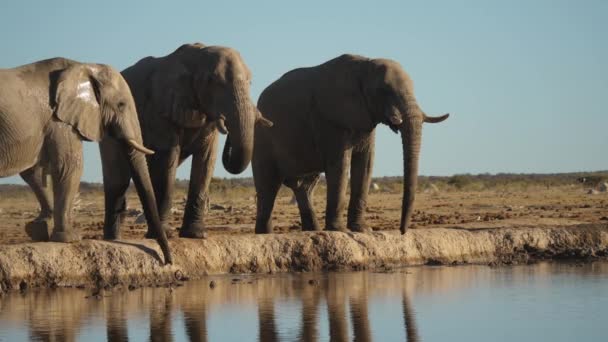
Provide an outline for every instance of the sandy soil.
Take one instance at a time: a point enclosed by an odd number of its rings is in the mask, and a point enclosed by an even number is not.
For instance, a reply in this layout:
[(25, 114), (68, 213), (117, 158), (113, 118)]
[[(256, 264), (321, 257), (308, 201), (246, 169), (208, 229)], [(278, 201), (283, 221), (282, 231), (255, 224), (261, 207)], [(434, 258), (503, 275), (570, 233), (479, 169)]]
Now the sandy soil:
[[(525, 191), (436, 192), (419, 193), (417, 197), (412, 229), (448, 228), (453, 229), (503, 228), (526, 227), (537, 228), (608, 223), (608, 193), (589, 195), (580, 185), (554, 188), (537, 188)], [(210, 209), (206, 220), (210, 235), (225, 234), (252, 233), (255, 220), (255, 202), (253, 189), (245, 189), (240, 196), (212, 194)], [(1, 196), (0, 201), (0, 244), (12, 244), (32, 241), (25, 232), (25, 225), (38, 215), (38, 206), (32, 194), (26, 193), (13, 196)], [(400, 216), (401, 193), (376, 192), (370, 194), (366, 218), (369, 225), (376, 231), (397, 229)], [(103, 194), (99, 192), (82, 194), (74, 214), (76, 227), (84, 239), (101, 239), (103, 222)], [(277, 200), (274, 211), (275, 233), (300, 231), (300, 220), (297, 205), (291, 203), (291, 193), (283, 190)], [(131, 193), (128, 200), (130, 210), (122, 229), (122, 236), (126, 239), (141, 239), (148, 227), (144, 224), (136, 224), (135, 220), (141, 214), (141, 207), (137, 196)], [(179, 192), (174, 198), (173, 217), (173, 227), (176, 235), (182, 219), (185, 201), (183, 192)], [(315, 208), (319, 222), (323, 222), (325, 203), (324, 189), (319, 189), (315, 196)]]

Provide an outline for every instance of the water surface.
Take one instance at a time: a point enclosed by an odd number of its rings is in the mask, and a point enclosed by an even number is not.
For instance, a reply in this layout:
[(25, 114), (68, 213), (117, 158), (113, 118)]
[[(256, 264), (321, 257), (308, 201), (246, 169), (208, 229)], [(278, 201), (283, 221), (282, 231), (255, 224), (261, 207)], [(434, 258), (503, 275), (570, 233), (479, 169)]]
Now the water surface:
[[(101, 298), (88, 297), (92, 290), (60, 289), (11, 293), (0, 300), (0, 341), (54, 340), (59, 341), (146, 341), (256, 341), (329, 341), (370, 341), (608, 341), (608, 263), (596, 263), (584, 265), (545, 263), (529, 266), (492, 268), (484, 266), (428, 267), (406, 268), (387, 273), (364, 272), (259, 276), (221, 276), (188, 283), (177, 289), (156, 288), (103, 292)], [(209, 286), (211, 279), (217, 284), (212, 290)]]

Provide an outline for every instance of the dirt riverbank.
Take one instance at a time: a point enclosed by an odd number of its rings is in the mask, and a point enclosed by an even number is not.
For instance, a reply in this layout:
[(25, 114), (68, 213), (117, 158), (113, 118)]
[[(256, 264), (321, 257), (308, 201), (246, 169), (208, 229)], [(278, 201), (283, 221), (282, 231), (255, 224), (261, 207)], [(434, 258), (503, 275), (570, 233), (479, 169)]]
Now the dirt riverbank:
[(159, 248), (153, 240), (129, 240), (118, 242), (87, 240), (72, 244), (48, 243), (26, 243), (0, 246), (0, 284), (2, 291), (25, 289), (33, 287), (130, 287), (175, 285), (188, 279), (196, 279), (208, 274), (245, 273), (263, 273), (328, 270), (389, 269), (394, 267), (416, 265), (453, 265), (470, 263), (495, 265), (527, 263), (547, 259), (569, 259), (584, 260), (608, 257), (608, 224), (589, 224), (564, 227), (546, 228), (412, 229), (404, 237), (395, 231), (357, 234), (335, 232), (299, 233), (264, 235), (243, 234), (233, 235), (215, 235), (206, 240), (172, 239), (171, 244), (174, 255), (174, 266), (162, 266)]

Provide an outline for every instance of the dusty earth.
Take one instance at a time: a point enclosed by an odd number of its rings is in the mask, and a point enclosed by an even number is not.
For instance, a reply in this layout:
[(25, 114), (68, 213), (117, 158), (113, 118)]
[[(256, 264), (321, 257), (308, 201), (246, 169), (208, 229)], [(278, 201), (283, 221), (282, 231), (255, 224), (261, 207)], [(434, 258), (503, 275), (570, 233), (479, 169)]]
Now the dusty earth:
[[(589, 194), (583, 187), (574, 185), (551, 188), (536, 188), (523, 191), (472, 191), (422, 192), (417, 195), (412, 229), (448, 228), (453, 229), (506, 228), (541, 228), (573, 226), (583, 224), (608, 224), (608, 193)], [(206, 220), (210, 235), (253, 233), (255, 218), (255, 203), (254, 190), (247, 188), (239, 192), (212, 194), (210, 206)], [(0, 244), (10, 244), (30, 242), (30, 238), (25, 231), (25, 225), (38, 215), (38, 207), (33, 195), (27, 191), (15, 194), (1, 195), (0, 200)], [(400, 216), (401, 193), (376, 191), (370, 194), (366, 218), (369, 225), (376, 231), (392, 230), (397, 229)], [(103, 193), (94, 191), (81, 194), (74, 214), (76, 227), (84, 239), (101, 239), (103, 223)], [(283, 233), (300, 230), (300, 220), (297, 205), (291, 203), (292, 197), (290, 191), (282, 191), (277, 199), (274, 211), (274, 221), (275, 233)], [(146, 223), (136, 224), (136, 219), (141, 213), (141, 207), (136, 194), (130, 194), (128, 201), (129, 210), (122, 228), (122, 238), (127, 239), (138, 239), (143, 237), (147, 228)], [(180, 191), (174, 198), (173, 217), (174, 236), (181, 224), (185, 200), (185, 192)], [(316, 212), (320, 223), (324, 220), (325, 197), (324, 189), (317, 189), (314, 199)]]
[[(0, 200), (1, 215), (0, 240), (0, 291), (33, 287), (80, 286), (107, 287), (121, 286), (130, 287), (170, 284), (211, 274), (234, 273), (264, 273), (368, 268), (385, 269), (407, 265), (435, 264), (507, 264), (526, 263), (544, 259), (572, 259), (607, 258), (608, 249), (608, 193), (589, 195), (582, 187), (565, 186), (554, 188), (536, 188), (523, 191), (437, 192), (422, 192), (418, 195), (412, 230), (405, 237), (397, 232), (401, 197), (399, 193), (376, 191), (370, 195), (367, 219), (374, 232), (369, 234), (330, 232), (300, 233), (299, 215), (288, 191), (282, 191), (275, 208), (275, 235), (254, 235), (255, 206), (252, 188), (212, 195), (207, 221), (210, 235), (208, 240), (171, 239), (175, 265), (162, 267), (161, 253), (155, 241), (142, 239), (147, 226), (134, 222), (140, 213), (138, 200), (134, 194), (129, 197), (130, 211), (123, 228), (123, 240), (116, 242), (102, 241), (103, 195), (96, 191), (82, 193), (75, 211), (75, 227), (81, 231), (83, 241), (72, 244), (50, 243), (31, 243), (24, 226), (38, 214), (32, 194), (20, 192), (5, 195)], [(179, 193), (174, 200), (173, 228), (180, 226), (183, 207), (183, 193)], [(324, 204), (323, 191), (317, 191), (315, 206), (321, 223)]]

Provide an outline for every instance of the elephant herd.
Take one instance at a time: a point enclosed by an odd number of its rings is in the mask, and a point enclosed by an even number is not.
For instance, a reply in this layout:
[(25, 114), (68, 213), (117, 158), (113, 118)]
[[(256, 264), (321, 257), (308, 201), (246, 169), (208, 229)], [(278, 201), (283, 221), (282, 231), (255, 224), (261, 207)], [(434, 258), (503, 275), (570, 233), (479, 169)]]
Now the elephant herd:
[[(0, 178), (19, 174), (32, 189), (40, 205), (40, 214), (32, 224), (44, 232), (38, 239), (72, 243), (81, 238), (72, 225), (72, 206), (77, 193), (83, 166), (82, 140), (99, 142), (102, 163), (105, 201), (104, 240), (120, 239), (120, 224), (127, 207), (125, 194), (132, 178), (142, 204), (148, 224), (147, 238), (157, 238), (167, 264), (172, 262), (167, 236), (169, 216), (177, 166), (192, 155), (188, 195), (179, 237), (205, 238), (204, 210), (215, 161), (219, 133), (228, 134), (222, 155), (223, 166), (231, 174), (240, 174), (251, 162), (257, 196), (256, 233), (272, 233), (271, 215), (278, 190), (282, 184), (292, 189), (298, 202), (303, 230), (320, 230), (309, 196), (323, 171), (327, 181), (327, 204), (324, 228), (330, 230), (370, 231), (363, 218), (373, 166), (375, 127), (382, 122), (401, 135), (404, 173), (402, 211), (400, 229), (404, 234), (411, 217), (416, 188), (422, 124), (441, 122), (450, 115), (434, 117), (425, 114), (414, 97), (412, 80), (396, 61), (346, 54), (314, 67), (298, 68), (286, 73), (263, 91), (256, 106), (250, 97), (251, 72), (238, 52), (232, 48), (195, 43), (183, 45), (166, 57), (145, 57), (121, 72), (107, 65), (83, 63), (63, 58), (53, 58), (10, 69), (0, 69)], [(351, 193), (345, 229), (341, 219), (349, 172)], [(48, 174), (52, 180), (52, 199), (45, 188)], [(52, 235), (46, 232), (53, 219)]]

